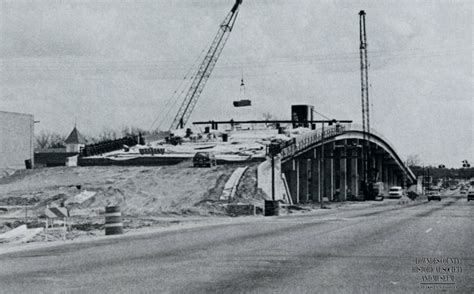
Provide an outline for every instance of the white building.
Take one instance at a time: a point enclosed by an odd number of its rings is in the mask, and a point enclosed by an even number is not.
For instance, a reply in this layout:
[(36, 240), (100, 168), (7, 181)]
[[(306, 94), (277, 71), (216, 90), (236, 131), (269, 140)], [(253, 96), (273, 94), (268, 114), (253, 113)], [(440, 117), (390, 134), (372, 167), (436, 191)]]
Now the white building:
[(10, 168), (14, 169), (25, 168), (25, 161), (29, 160), (32, 167), (33, 164), (34, 136), (34, 119), (33, 115), (0, 111), (0, 169), (6, 169)]
[(66, 148), (66, 152), (74, 152), (79, 153), (81, 148), (85, 146), (86, 142), (86, 141), (83, 135), (78, 131), (76, 127), (74, 127), (74, 128), (65, 141)]

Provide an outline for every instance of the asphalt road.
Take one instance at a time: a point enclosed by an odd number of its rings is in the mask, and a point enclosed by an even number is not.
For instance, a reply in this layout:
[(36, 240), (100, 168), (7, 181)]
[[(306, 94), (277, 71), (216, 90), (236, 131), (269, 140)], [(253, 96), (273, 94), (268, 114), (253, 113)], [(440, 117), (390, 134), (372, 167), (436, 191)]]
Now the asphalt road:
[(429, 293), (436, 292), (459, 293), (474, 293), (474, 202), (467, 202), (465, 197), (447, 196), (440, 201), (399, 204), (397, 200), (387, 200), (382, 203), (355, 203), (336, 209), (320, 210), (303, 214), (275, 217), (258, 217), (243, 222), (134, 236), (10, 253), (0, 255), (0, 293), (7, 293), (211, 293)]

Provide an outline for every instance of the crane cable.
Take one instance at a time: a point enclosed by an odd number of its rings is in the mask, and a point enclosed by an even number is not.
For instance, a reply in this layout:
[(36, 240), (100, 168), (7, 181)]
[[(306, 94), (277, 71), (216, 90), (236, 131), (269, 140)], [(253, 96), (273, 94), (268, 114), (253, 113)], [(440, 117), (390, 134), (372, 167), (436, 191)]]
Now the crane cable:
[[(194, 60), (182, 79), (179, 84), (174, 91), (171, 97), (167, 100), (165, 105), (167, 105), (168, 109), (165, 115), (163, 115), (157, 127), (158, 129), (161, 127), (165, 120), (169, 116), (170, 112), (174, 107), (178, 101), (178, 96), (182, 95), (187, 87), (183, 86), (193, 78), (193, 76), (188, 76), (194, 71), (197, 66), (197, 64), (201, 59), (205, 52), (206, 48), (203, 48), (198, 57)], [(159, 114), (150, 126), (150, 130), (151, 130), (160, 117)], [(171, 105), (170, 102), (174, 102)]]
[[(168, 107), (168, 111), (166, 113), (162, 118), (157, 128), (161, 128), (162, 125), (169, 116), (170, 112), (174, 108), (178, 101), (179, 96), (183, 96), (187, 87), (186, 86), (193, 78), (194, 76), (190, 74), (195, 71), (195, 67), (196, 68), (199, 61), (202, 57), (205, 52), (205, 48), (203, 48), (199, 55), (191, 65), (186, 73), (184, 77), (173, 94), (169, 101), (173, 100), (173, 103), (171, 105), (167, 103)], [(181, 88), (181, 91), (177, 94), (180, 88)]]
[(244, 72), (243, 65), (244, 67), (243, 56), (243, 32), (243, 24), (241, 24), (240, 29), (240, 65), (241, 75), (240, 94), (240, 100), (245, 99), (246, 92), (244, 78)]
[(320, 115), (322, 117), (328, 120), (331, 120), (329, 117), (313, 109), (312, 110), (313, 112)]

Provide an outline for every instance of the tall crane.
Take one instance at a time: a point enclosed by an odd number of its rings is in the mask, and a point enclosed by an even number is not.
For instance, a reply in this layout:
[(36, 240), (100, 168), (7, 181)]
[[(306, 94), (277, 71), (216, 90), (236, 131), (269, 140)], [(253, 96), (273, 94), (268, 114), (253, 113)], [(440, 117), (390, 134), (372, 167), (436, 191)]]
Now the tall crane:
[(367, 47), (367, 40), (365, 20), (365, 16), (366, 14), (364, 10), (359, 11), (360, 35), (360, 57), (361, 79), (361, 90), (362, 112), (362, 123), (363, 127), (364, 135), (370, 134), (370, 111), (369, 107), (368, 70)]
[(242, 0), (236, 0), (232, 8), (220, 25), (218, 32), (213, 40), (209, 49), (192, 81), (191, 85), (170, 127), (170, 130), (180, 128), (184, 128), (191, 114), (194, 109), (207, 81), (209, 78), (215, 65), (234, 26)]
[(363, 9), (359, 13), (360, 41), (360, 59), (361, 81), (361, 93), (362, 115), (362, 122), (364, 141), (362, 153), (363, 171), (363, 189), (366, 199), (371, 199), (375, 197), (373, 187), (376, 177), (376, 171), (373, 166), (371, 150), (370, 149), (370, 142), (367, 140), (370, 133), (370, 112), (369, 93), (368, 70), (367, 45), (367, 40), (365, 18), (366, 13)]

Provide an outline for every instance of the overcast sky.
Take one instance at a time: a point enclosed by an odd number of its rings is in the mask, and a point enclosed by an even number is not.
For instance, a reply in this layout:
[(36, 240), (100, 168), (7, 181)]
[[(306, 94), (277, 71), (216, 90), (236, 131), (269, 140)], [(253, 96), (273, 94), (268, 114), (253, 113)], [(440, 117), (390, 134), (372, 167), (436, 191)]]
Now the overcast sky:
[[(361, 121), (359, 42), (359, 10), (366, 10), (371, 111), (371, 126), (391, 141), (404, 159), (410, 154), (418, 154), (424, 164), (458, 167), (465, 158), (474, 163), (473, 125), (472, 16), (472, 1), (412, 1), (244, 0), (233, 31), (191, 117), (191, 121), (215, 119), (259, 119), (267, 112), (280, 119), (290, 119), (290, 104), (303, 103), (315, 105), (316, 110), (332, 118)], [(175, 91), (180, 93), (189, 86), (183, 79), (210, 44), (220, 23), (233, 5), (234, 0), (145, 0), (141, 1), (99, 0), (13, 1), (1, 1), (0, 30), (0, 110), (33, 114), (38, 121), (36, 132), (47, 130), (67, 134), (73, 127), (76, 118), (79, 130), (86, 135), (96, 135), (106, 128), (117, 129), (131, 125), (147, 129), (158, 126), (167, 129), (180, 101), (172, 98)], [(236, 109), (232, 105), (232, 100), (251, 98), (253, 107)], [(245, 96), (239, 91), (242, 72), (246, 86)]]

